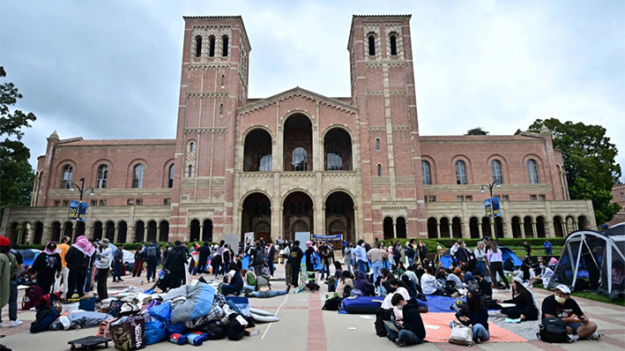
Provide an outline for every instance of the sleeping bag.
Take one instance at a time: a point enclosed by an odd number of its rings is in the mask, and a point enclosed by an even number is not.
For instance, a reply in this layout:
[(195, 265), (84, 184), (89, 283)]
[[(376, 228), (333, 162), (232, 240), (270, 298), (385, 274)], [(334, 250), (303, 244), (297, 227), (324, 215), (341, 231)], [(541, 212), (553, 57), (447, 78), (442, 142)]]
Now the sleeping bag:
[(174, 307), (171, 316), (171, 323), (175, 324), (179, 322), (185, 322), (207, 315), (212, 307), (215, 293), (217, 292), (215, 290), (211, 285), (200, 283), (194, 286), (185, 285), (181, 287), (171, 290), (167, 293), (163, 299), (164, 302), (175, 299), (179, 297), (185, 297), (186, 301), (179, 305)]
[(381, 306), (382, 302), (384, 301), (384, 297), (374, 296), (351, 296), (342, 300), (341, 305), (341, 309), (340, 313), (353, 314), (375, 314)]
[(78, 310), (78, 311), (69, 313), (60, 317), (50, 325), (50, 330), (68, 330), (81, 329), (93, 327), (98, 327), (101, 322), (114, 318), (113, 316), (105, 313), (95, 312), (87, 312)]

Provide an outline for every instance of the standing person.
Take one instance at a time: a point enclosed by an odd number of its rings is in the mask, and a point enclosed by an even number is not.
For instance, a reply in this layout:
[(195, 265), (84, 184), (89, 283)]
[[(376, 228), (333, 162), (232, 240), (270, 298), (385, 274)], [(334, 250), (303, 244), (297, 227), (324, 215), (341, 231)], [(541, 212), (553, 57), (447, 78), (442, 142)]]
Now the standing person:
[(401, 310), (403, 315), (403, 320), (396, 320), (395, 324), (400, 327), (399, 333), (387, 327), (388, 338), (398, 346), (406, 346), (420, 344), (424, 341), (426, 334), (425, 328), (419, 312), (419, 304), (415, 298), (406, 301), (402, 295), (403, 294), (394, 294), (391, 300), (391, 304)]
[[(9, 317), (10, 321), (9, 326), (14, 327), (21, 325), (23, 322), (17, 319), (17, 300), (18, 294), (16, 276), (19, 269), (17, 259), (10, 251), (10, 247), (11, 243), (9, 239), (3, 236), (0, 236), (0, 311), (8, 302), (9, 306)], [(0, 316), (0, 327), (2, 327), (2, 321)]]
[(108, 298), (107, 280), (111, 263), (113, 259), (113, 251), (110, 247), (110, 242), (106, 237), (100, 241), (99, 250), (98, 248), (99, 253), (97, 256), (96, 266), (97, 270), (97, 294), (100, 301)]
[(269, 239), (267, 248), (266, 249), (266, 258), (269, 270), (270, 276), (274, 275), (275, 266), (274, 268), (274, 261), (276, 252), (276, 248), (271, 239)]
[(233, 259), (232, 251), (230, 247), (230, 244), (225, 244), (223, 247), (222, 262), (222, 266), (224, 278), (229, 269), (229, 266)]
[(136, 251), (134, 256), (135, 260), (134, 267), (133, 265), (132, 277), (140, 277), (143, 270), (143, 266), (145, 258), (146, 244), (144, 241)]
[(124, 262), (123, 261), (123, 251), (124, 246), (120, 244), (113, 254), (113, 262), (114, 266), (113, 277), (113, 283), (118, 282), (122, 282), (123, 280), (121, 277), (121, 268)]
[(185, 272), (185, 263), (187, 262), (187, 258), (186, 249), (182, 246), (180, 241), (176, 241), (175, 244), (163, 266), (164, 269), (170, 273), (170, 289), (178, 288), (183, 285), (186, 277)]
[(67, 298), (69, 270), (66, 262), (65, 257), (70, 247), (68, 243), (72, 240), (69, 236), (64, 236), (61, 241), (61, 244), (57, 245), (57, 250), (60, 256), (62, 265), (61, 273), (61, 277), (55, 281), (54, 292), (60, 291), (60, 286), (63, 285), (63, 292)]
[(503, 265), (502, 252), (495, 241), (490, 241), (490, 250), (487, 254), (487, 258), (489, 262), (491, 273), (492, 281), (495, 286), (493, 287), (498, 288), (499, 286), (499, 282), (497, 279), (497, 273), (503, 279), (506, 287), (506, 291), (509, 292), (510, 290), (510, 285), (503, 271)]
[(215, 274), (217, 278), (221, 275), (225, 275), (227, 272), (227, 263), (224, 263), (224, 253), (226, 250), (225, 245), (225, 241), (221, 239), (219, 246), (216, 251), (215, 255), (218, 256), (218, 257), (214, 265), (214, 266), (217, 265)]
[(591, 340), (600, 340), (600, 334), (596, 332), (597, 326), (595, 322), (590, 322), (588, 318), (583, 312), (575, 300), (570, 297), (571, 292), (568, 286), (564, 285), (558, 285), (555, 290), (553, 295), (547, 297), (543, 300), (542, 307), (542, 318), (549, 317), (557, 317), (562, 319), (567, 325), (568, 338), (568, 342), (574, 342), (581, 338), (587, 338)]
[(95, 281), (94, 277), (97, 271), (97, 267), (96, 266), (98, 251), (96, 248), (97, 244), (90, 240), (90, 244), (95, 248), (93, 255), (92, 253), (91, 263), (89, 267), (88, 266), (88, 271), (83, 290), (85, 292), (91, 291), (93, 287), (93, 282)]
[(552, 244), (549, 240), (545, 240), (544, 244), (543, 245), (545, 253), (545, 255), (552, 256)]
[(197, 273), (207, 273), (207, 262), (210, 255), (210, 247), (207, 241), (205, 241), (202, 247), (199, 248), (199, 260), (197, 268)]
[(43, 295), (50, 294), (55, 281), (55, 277), (58, 279), (61, 275), (62, 266), (60, 254), (56, 251), (58, 246), (53, 242), (48, 242), (44, 250), (36, 258), (31, 269), (31, 275), (36, 273), (37, 285), (41, 287)]
[(532, 250), (530, 245), (526, 240), (523, 244), (523, 246), (526, 252), (526, 256), (528, 257), (532, 256), (531, 255)]
[(405, 254), (408, 259), (408, 266), (412, 265), (412, 264), (418, 256), (416, 243), (416, 239), (411, 239), (407, 244), (405, 250)]
[(398, 240), (397, 240), (393, 248), (393, 258), (396, 266), (398, 266), (401, 261), (402, 253), (401, 242)]
[(159, 261), (162, 265), (166, 260), (168, 255), (169, 255), (172, 246), (171, 243), (169, 243), (163, 248), (159, 247), (159, 250), (162, 251), (162, 256), (161, 258), (159, 254)]
[(361, 271), (365, 273), (367, 272), (367, 258), (364, 240), (360, 239), (357, 243), (357, 247), (353, 250), (354, 261), (355, 260), (358, 267), (359, 272)]
[(66, 293), (66, 298), (71, 298), (76, 290), (79, 297), (83, 297), (84, 293), (83, 289), (88, 272), (88, 268), (92, 263), (93, 253), (95, 252), (95, 248), (91, 245), (85, 236), (79, 236), (76, 240), (75, 244), (70, 247), (65, 257), (69, 269), (68, 286)]
[(345, 247), (343, 255), (344, 257), (344, 262), (346, 266), (346, 270), (350, 272), (352, 271), (352, 266), (354, 266), (353, 250), (353, 246), (351, 243), (347, 243)]
[(457, 243), (456, 251), (455, 253), (455, 257), (457, 261), (459, 266), (465, 263), (469, 262), (469, 258), (465, 249), (465, 244), (463, 240), (459, 240)]
[(319, 248), (319, 252), (321, 263), (321, 280), (323, 280), (325, 276), (329, 277), (330, 275), (330, 263), (331, 251), (329, 246), (327, 242), (322, 242), (321, 246)]
[(158, 262), (160, 261), (161, 253), (160, 248), (155, 239), (145, 250), (145, 261), (147, 264), (147, 283), (150, 283), (150, 277), (152, 280), (152, 282), (155, 282), (155, 279)]
[(299, 276), (301, 261), (303, 254), (302, 250), (299, 248), (300, 244), (299, 239), (294, 241), (293, 246), (290, 250), (290, 256), (287, 263), (291, 266), (291, 282), (294, 287), (299, 287)]
[(313, 272), (311, 273), (310, 273), (309, 277), (315, 279), (313, 257), (315, 250), (313, 243), (310, 241), (308, 241), (304, 244), (306, 245), (305, 258), (306, 271), (309, 272)]
[(282, 256), (284, 259), (285, 277), (285, 281), (288, 287), (292, 284), (291, 266), (288, 262), (290, 258), (291, 248), (290, 244), (287, 242), (285, 242), (285, 246), (282, 251)]
[(384, 268), (383, 262), (386, 255), (386, 253), (384, 250), (377, 248), (373, 248), (366, 253), (368, 260), (372, 262), (371, 268), (373, 272), (373, 282), (377, 281), (381, 269)]
[(262, 246), (261, 241), (256, 241), (254, 245), (254, 249), (251, 250), (252, 254), (252, 263), (255, 275), (258, 276), (262, 274), (262, 270), (265, 266), (266, 262), (265, 250)]
[(423, 240), (419, 240), (418, 247), (417, 246), (418, 258), (419, 262), (423, 262), (426, 258), (427, 260), (427, 251), (428, 253), (427, 246)]
[(484, 276), (486, 269), (486, 262), (487, 254), (485, 249), (485, 245), (481, 240), (477, 245), (476, 249), (474, 251), (474, 255), (476, 259), (476, 267), (480, 272), (482, 276)]
[[(483, 303), (480, 293), (474, 290), (470, 290), (467, 294), (467, 300), (466, 307), (463, 308), (458, 312), (457, 317), (461, 322), (470, 324), (472, 326), (473, 340), (477, 344), (481, 344), (482, 341), (486, 341), (490, 339), (488, 319), (488, 312)], [(454, 323), (450, 322), (450, 327), (452, 327)]]

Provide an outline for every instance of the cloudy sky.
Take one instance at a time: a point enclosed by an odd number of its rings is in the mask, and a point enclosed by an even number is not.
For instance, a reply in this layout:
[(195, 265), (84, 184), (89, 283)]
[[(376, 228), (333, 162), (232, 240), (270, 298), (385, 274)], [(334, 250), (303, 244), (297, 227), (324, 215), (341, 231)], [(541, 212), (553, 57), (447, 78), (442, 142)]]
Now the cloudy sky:
[(411, 27), (421, 135), (461, 134), (478, 125), (494, 134), (513, 134), (518, 128), (525, 129), (537, 118), (555, 118), (604, 126), (620, 152), (617, 160), (625, 169), (625, 1), (393, 1), (157, 1), (3, 1), (0, 11), (0, 63), (7, 72), (6, 80), (14, 82), (24, 96), (18, 108), (36, 113), (38, 119), (32, 128), (27, 130), (24, 140), (31, 149), (33, 166), (37, 156), (45, 153), (46, 137), (56, 129), (61, 139), (79, 136), (88, 139), (174, 138), (179, 88), (184, 15), (242, 15), (253, 49), (250, 55), (250, 98), (266, 97), (297, 86), (331, 97), (349, 96), (349, 63), (346, 49), (352, 14), (412, 14)]

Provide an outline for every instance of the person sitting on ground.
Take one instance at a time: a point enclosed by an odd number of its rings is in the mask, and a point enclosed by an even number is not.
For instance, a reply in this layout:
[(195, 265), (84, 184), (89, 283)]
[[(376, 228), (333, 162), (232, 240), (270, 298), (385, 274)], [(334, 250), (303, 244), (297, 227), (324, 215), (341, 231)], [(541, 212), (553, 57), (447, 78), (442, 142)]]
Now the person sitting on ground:
[(455, 283), (456, 289), (464, 287), (463, 286), (461, 270), (459, 267), (455, 267), (453, 273), (448, 274), (446, 281), (452, 281)]
[(419, 305), (416, 299), (412, 298), (408, 301), (400, 294), (394, 294), (391, 300), (392, 305), (402, 310), (403, 318), (402, 320), (396, 320), (394, 324), (399, 332), (397, 332), (387, 326), (388, 338), (400, 347), (404, 346), (420, 344), (424, 341), (426, 334), (425, 328), (419, 312)]
[(243, 291), (256, 291), (257, 282), (257, 278), (253, 271), (254, 270), (242, 269), (239, 271), (243, 281)]
[[(477, 344), (490, 339), (488, 319), (488, 312), (484, 305), (479, 292), (471, 289), (467, 294), (467, 302), (464, 308), (461, 309), (456, 316), (463, 324), (472, 326), (473, 337), (473, 341)], [(453, 327), (453, 323), (450, 321), (450, 327)]]
[(533, 285), (541, 283), (543, 284), (543, 287), (548, 288), (549, 283), (554, 273), (553, 270), (544, 264), (543, 261), (540, 261), (539, 270), (540, 268), (540, 273), (532, 278), (531, 283)]
[(220, 292), (224, 295), (239, 295), (243, 287), (243, 280), (240, 275), (238, 266), (235, 262), (231, 262), (228, 267), (229, 271), (226, 276), (224, 284), (220, 286)]
[(329, 284), (329, 291), (335, 291), (338, 284), (338, 280), (341, 278), (343, 270), (342, 265), (338, 260), (334, 260), (333, 263), (335, 268), (335, 272), (333, 276), (328, 278)]
[(354, 283), (354, 289), (356, 289), (360, 290), (363, 294), (363, 296), (375, 296), (375, 286), (370, 282), (367, 279), (364, 272), (359, 272), (357, 277)]
[(399, 261), (400, 262), (397, 262), (395, 266), (394, 273), (397, 276), (401, 276), (406, 270), (405, 266), (404, 266), (403, 262)]
[(419, 285), (419, 280), (416, 273), (417, 268), (417, 264), (411, 264), (404, 273), (404, 275), (406, 275), (410, 277), (413, 280), (414, 284)]
[(570, 295), (571, 291), (566, 285), (558, 285), (555, 290), (554, 294), (545, 298), (542, 305), (542, 318), (549, 317), (557, 317), (562, 319), (567, 325), (568, 339), (569, 342), (574, 342), (581, 338), (587, 338), (593, 340), (600, 340), (600, 334), (596, 332), (597, 328), (596, 323), (592, 322), (586, 317), (576, 301), (572, 299)]
[(472, 273), (478, 282), (479, 292), (483, 299), (492, 299), (492, 291), (491, 284), (483, 277), (481, 273), (478, 269), (474, 269)]
[(464, 284), (468, 284), (468, 282), (472, 280), (476, 280), (476, 279), (472, 272), (469, 270), (467, 265), (466, 265), (462, 267), (463, 278), (463, 282)]
[(350, 271), (344, 270), (340, 279), (339, 280), (336, 290), (336, 294), (341, 298), (343, 298), (349, 296), (351, 291), (354, 287), (354, 277), (352, 273)]
[(514, 307), (504, 308), (501, 310), (501, 314), (507, 315), (511, 319), (522, 321), (526, 321), (537, 320), (539, 315), (539, 306), (533, 293), (524, 286), (522, 280), (516, 276), (511, 282), (512, 288), (512, 294), (513, 298), (505, 301), (498, 300), (497, 303), (512, 303), (516, 305)]
[(447, 274), (446, 269), (439, 263), (439, 265), (436, 272), (436, 279), (443, 282), (447, 280)]
[(429, 266), (426, 271), (421, 278), (421, 287), (424, 295), (442, 295), (443, 293), (442, 289), (439, 287), (437, 279), (434, 275), (435, 271), (433, 266)]
[(271, 290), (270, 277), (270, 268), (266, 267), (262, 269), (262, 274), (257, 277), (256, 282), (256, 291), (251, 292), (245, 294), (246, 297), (267, 298), (283, 295), (287, 294), (290, 289), (289, 285), (284, 291), (279, 291)]
[(391, 287), (392, 292), (388, 294), (383, 302), (381, 307), (385, 309), (393, 309), (394, 314), (396, 320), (400, 320), (404, 318), (403, 317), (402, 310), (392, 305), (391, 301), (394, 294), (401, 294), (407, 302), (411, 297), (409, 293), (409, 290), (404, 283), (392, 277), (388, 282)]
[(380, 296), (387, 296), (391, 290), (392, 289), (388, 283), (389, 279), (395, 278), (390, 271), (384, 267), (381, 271), (381, 272), (380, 276), (376, 282), (376, 286), (380, 287), (379, 288), (379, 292)]

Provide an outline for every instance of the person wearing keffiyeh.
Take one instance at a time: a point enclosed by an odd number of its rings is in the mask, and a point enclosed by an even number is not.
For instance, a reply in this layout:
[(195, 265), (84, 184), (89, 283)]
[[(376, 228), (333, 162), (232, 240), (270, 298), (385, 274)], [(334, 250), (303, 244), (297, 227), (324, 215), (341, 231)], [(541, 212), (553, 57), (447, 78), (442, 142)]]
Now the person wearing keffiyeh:
[(40, 253), (35, 260), (31, 269), (31, 275), (36, 273), (37, 285), (41, 287), (44, 295), (46, 294), (50, 294), (52, 286), (54, 283), (56, 278), (60, 277), (62, 266), (61, 258), (59, 254), (56, 250), (57, 246), (54, 242), (48, 242), (46, 245), (45, 250)]
[(88, 272), (88, 268), (93, 264), (95, 249), (85, 236), (79, 236), (76, 240), (75, 244), (71, 246), (66, 255), (65, 259), (69, 268), (68, 287), (66, 298), (71, 298), (75, 290), (80, 298), (85, 294), (84, 293), (83, 289)]

